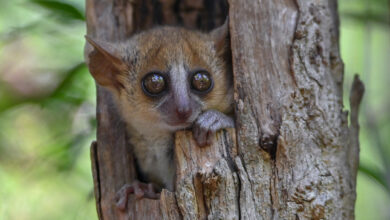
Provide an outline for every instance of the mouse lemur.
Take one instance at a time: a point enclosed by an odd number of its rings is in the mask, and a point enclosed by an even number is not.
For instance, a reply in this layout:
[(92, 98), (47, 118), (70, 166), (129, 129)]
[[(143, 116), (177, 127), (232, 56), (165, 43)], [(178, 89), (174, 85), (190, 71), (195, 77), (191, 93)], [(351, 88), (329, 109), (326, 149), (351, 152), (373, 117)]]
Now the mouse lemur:
[[(174, 191), (175, 169), (173, 158), (174, 132), (182, 129), (192, 128), (194, 138), (200, 147), (210, 144), (215, 132), (221, 129), (234, 126), (234, 122), (231, 116), (233, 99), (232, 79), (229, 54), (228, 26), (226, 21), (224, 25), (208, 33), (204, 33), (177, 27), (158, 27), (137, 34), (128, 39), (121, 42), (107, 42), (85, 36), (88, 42), (94, 49), (88, 54), (87, 61), (90, 71), (96, 82), (110, 91), (114, 97), (123, 119), (126, 123), (130, 138), (129, 142), (133, 145), (139, 181), (125, 186), (121, 191), (121, 198), (118, 204), (120, 209), (125, 209), (128, 193), (135, 193), (137, 197), (157, 198), (155, 190), (160, 191), (162, 187)], [(155, 188), (145, 183), (153, 183)]]

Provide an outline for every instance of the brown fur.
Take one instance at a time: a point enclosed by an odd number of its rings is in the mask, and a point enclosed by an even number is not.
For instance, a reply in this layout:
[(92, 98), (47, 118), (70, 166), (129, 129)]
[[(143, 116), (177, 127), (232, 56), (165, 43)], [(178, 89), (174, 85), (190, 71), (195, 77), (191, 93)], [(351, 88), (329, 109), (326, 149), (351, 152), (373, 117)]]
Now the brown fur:
[[(130, 81), (125, 74), (120, 80), (120, 82), (128, 92), (120, 94), (123, 101), (130, 99), (131, 105), (126, 108), (128, 110), (133, 107), (138, 109), (140, 113), (152, 120), (157, 120), (156, 112), (152, 108), (155, 102), (144, 94), (140, 86), (141, 80), (146, 74), (154, 70), (158, 70), (164, 72), (169, 70), (169, 65), (176, 61), (181, 56), (183, 55), (189, 70), (200, 68), (207, 70), (212, 76), (215, 84), (213, 90), (203, 98), (204, 109), (215, 109), (225, 113), (231, 110), (231, 102), (224, 101), (231, 96), (231, 82), (229, 72), (225, 62), (221, 57), (217, 56), (218, 52), (214, 46), (213, 41), (208, 34), (171, 27), (163, 27), (150, 30), (137, 35), (134, 40), (138, 42), (137, 48), (127, 48), (127, 54), (138, 54), (137, 61), (134, 65), (130, 67), (130, 74), (136, 76), (134, 81)], [(127, 64), (131, 66), (131, 59), (135, 59), (130, 56), (130, 60), (126, 60)], [(130, 110), (130, 112), (135, 112), (138, 110)]]
[[(193, 94), (189, 88), (185, 90), (190, 100), (191, 108), (194, 108), (188, 120), (191, 124), (201, 112), (212, 109), (225, 113), (232, 112), (232, 90), (231, 73), (225, 58), (227, 47), (227, 28), (226, 24), (210, 33), (203, 33), (176, 27), (159, 27), (138, 34), (123, 42), (117, 43), (100, 43), (91, 39), (87, 38), (96, 50), (90, 53), (88, 65), (92, 74), (97, 82), (111, 90), (115, 97), (120, 110), (132, 136), (130, 140), (134, 147), (136, 157), (139, 161), (142, 172), (148, 177), (148, 181), (152, 180), (160, 185), (172, 189), (172, 182), (171, 178), (174, 173), (174, 168), (171, 161), (160, 160), (161, 165), (153, 164), (155, 158), (167, 153), (172, 148), (174, 131), (188, 127), (187, 123), (177, 127), (166, 124), (167, 122), (176, 120), (174, 111), (176, 103), (171, 93), (164, 98), (155, 98), (147, 96), (142, 89), (141, 82), (145, 75), (154, 71), (169, 73), (170, 83), (175, 83), (175, 78), (182, 77), (171, 71), (174, 66), (181, 70), (185, 69), (185, 74), (199, 69), (206, 70), (211, 76), (214, 82), (214, 87), (208, 94), (202, 95)], [(153, 166), (164, 168), (168, 170), (166, 175), (163, 171), (156, 171)], [(189, 85), (177, 85), (186, 87)]]

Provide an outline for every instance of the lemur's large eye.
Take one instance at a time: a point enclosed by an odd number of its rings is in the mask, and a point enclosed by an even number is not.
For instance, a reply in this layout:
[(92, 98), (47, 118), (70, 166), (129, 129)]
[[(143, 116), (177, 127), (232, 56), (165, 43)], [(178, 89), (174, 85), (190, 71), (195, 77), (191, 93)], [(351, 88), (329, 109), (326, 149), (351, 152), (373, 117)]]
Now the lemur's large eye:
[(202, 93), (206, 93), (212, 89), (213, 83), (211, 76), (207, 72), (203, 71), (199, 71), (201, 72), (197, 72), (192, 76), (191, 83), (192, 88), (197, 91)]
[(150, 73), (143, 78), (142, 82), (142, 86), (143, 90), (147, 95), (152, 96), (157, 96), (161, 93), (166, 89), (166, 81), (164, 77), (161, 74), (157, 73)]

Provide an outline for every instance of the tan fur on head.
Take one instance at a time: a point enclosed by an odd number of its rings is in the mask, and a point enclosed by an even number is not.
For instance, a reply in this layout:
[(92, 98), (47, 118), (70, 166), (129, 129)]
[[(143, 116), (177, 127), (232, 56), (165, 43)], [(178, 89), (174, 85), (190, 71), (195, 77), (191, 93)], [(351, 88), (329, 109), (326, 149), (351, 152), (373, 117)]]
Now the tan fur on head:
[[(165, 124), (164, 120), (171, 120), (172, 117), (161, 110), (162, 100), (170, 97), (163, 97), (159, 99), (149, 97), (142, 91), (141, 82), (146, 74), (155, 71), (170, 73), (170, 78), (176, 77), (175, 73), (169, 72), (176, 64), (188, 71), (203, 69), (210, 73), (214, 82), (214, 86), (210, 93), (203, 96), (193, 94), (189, 91), (191, 99), (200, 107), (192, 113), (197, 114), (206, 109), (214, 109), (226, 113), (231, 111), (232, 95), (232, 86), (230, 69), (225, 60), (227, 32), (227, 24), (210, 33), (203, 33), (175, 27), (160, 27), (149, 30), (136, 35), (126, 41), (119, 43), (104, 43), (87, 38), (88, 42), (96, 49), (89, 54), (90, 61), (88, 64), (91, 72), (97, 83), (111, 89), (115, 95), (125, 120), (134, 128), (138, 130), (151, 129), (174, 129)], [(175, 80), (170, 79), (169, 83), (175, 83)]]

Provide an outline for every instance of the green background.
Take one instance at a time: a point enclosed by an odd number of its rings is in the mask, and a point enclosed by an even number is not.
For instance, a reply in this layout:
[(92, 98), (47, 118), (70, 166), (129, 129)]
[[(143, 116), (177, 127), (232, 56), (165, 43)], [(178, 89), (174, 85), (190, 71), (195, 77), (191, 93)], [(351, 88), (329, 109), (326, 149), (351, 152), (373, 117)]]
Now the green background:
[[(83, 63), (83, 52), (85, 28), (84, 17), (84, 1), (70, 0), (57, 1), (39, 0), (20, 0), (6, 1), (2, 0), (0, 10), (0, 199), (0, 219), (97, 219), (93, 195), (93, 189), (89, 155), (89, 145), (95, 138), (96, 127), (95, 112), (95, 88), (93, 80)], [(341, 51), (345, 66), (344, 100), (345, 108), (349, 108), (348, 97), (354, 73), (358, 73), (367, 87), (360, 114), (361, 132), (361, 161), (358, 175), (356, 213), (356, 219), (390, 219), (390, 92), (387, 90), (390, 86), (390, 8), (388, 0), (339, 0), (339, 10), (341, 18)]]

